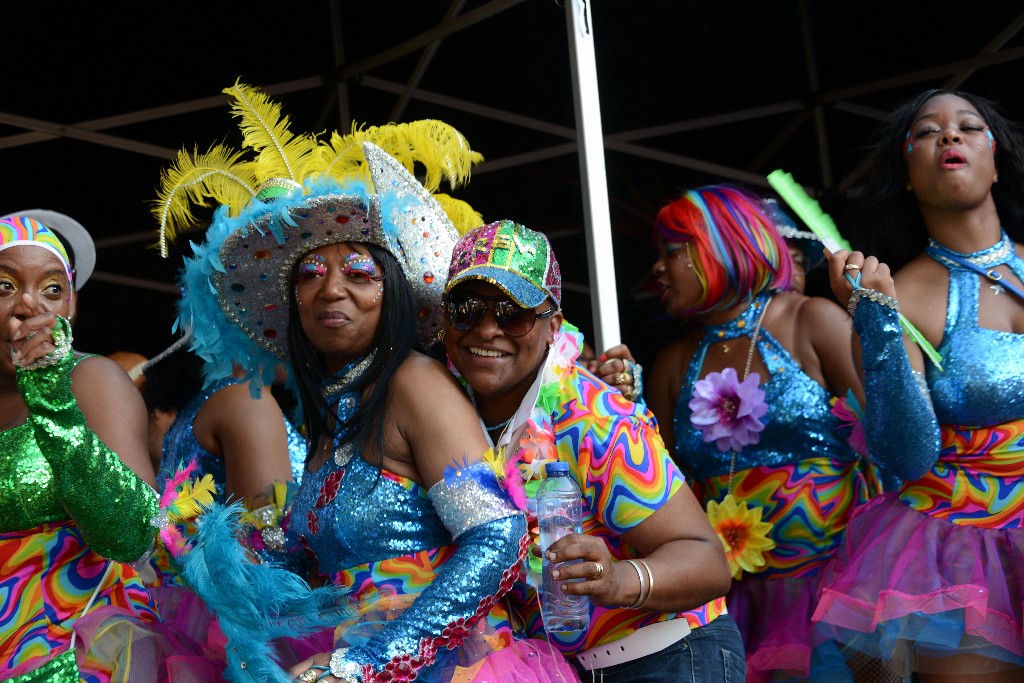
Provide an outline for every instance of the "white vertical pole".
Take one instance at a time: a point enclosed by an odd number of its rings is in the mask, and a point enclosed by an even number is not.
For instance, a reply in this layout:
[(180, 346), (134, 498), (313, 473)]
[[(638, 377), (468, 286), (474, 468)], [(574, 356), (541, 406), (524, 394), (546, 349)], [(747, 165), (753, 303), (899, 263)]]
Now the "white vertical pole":
[(566, 0), (567, 21), (573, 84), (578, 147), (583, 193), (585, 226), (595, 337), (593, 341), (595, 352), (599, 355), (608, 348), (620, 342), (619, 320), (604, 153), (592, 25), (588, 0)]

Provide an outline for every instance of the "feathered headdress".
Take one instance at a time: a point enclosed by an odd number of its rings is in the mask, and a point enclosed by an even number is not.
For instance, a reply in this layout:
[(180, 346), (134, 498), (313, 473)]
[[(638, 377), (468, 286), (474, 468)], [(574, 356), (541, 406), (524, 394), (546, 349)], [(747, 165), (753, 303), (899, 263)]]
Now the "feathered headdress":
[[(458, 233), (480, 224), (483, 219), (466, 204), (435, 192), (443, 180), (453, 187), (467, 182), (471, 166), (483, 159), (457, 130), (442, 122), (432, 120), (365, 128), (355, 126), (347, 136), (335, 132), (328, 141), (291, 133), (279, 106), (251, 87), (237, 83), (224, 91), (233, 97), (233, 112), (240, 120), (244, 151), (234, 151), (216, 144), (206, 153), (181, 154), (176, 164), (165, 172), (153, 213), (158, 219), (162, 254), (176, 234), (196, 223), (192, 205), (219, 204), (203, 245), (193, 245), (194, 257), (186, 259), (181, 281), (183, 295), (174, 329), (192, 334), (191, 348), (207, 361), (206, 382), (230, 375), (235, 365), (244, 368), (257, 385), (271, 382), (275, 365), (287, 357), (288, 286), (293, 265), (305, 253), (330, 243), (371, 242), (391, 251), (402, 266), (417, 301), (420, 339), (432, 341), (441, 324), (439, 299), (446, 280), (447, 262)], [(422, 185), (411, 175), (417, 164), (426, 170)]]

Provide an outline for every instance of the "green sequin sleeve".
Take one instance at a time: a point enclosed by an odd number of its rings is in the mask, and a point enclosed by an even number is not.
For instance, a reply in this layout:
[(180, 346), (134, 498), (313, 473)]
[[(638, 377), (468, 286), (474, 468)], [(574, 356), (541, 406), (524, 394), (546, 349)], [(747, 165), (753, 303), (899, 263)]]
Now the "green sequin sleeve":
[(104, 557), (121, 562), (134, 562), (143, 557), (153, 546), (156, 530), (150, 522), (158, 512), (156, 492), (120, 460), (88, 426), (71, 389), (71, 373), (77, 363), (74, 353), (68, 353), (60, 362), (45, 368), (17, 371), (18, 386), (29, 413), (28, 419), (40, 450), (53, 472), (53, 483), (65, 508), (93, 550)]

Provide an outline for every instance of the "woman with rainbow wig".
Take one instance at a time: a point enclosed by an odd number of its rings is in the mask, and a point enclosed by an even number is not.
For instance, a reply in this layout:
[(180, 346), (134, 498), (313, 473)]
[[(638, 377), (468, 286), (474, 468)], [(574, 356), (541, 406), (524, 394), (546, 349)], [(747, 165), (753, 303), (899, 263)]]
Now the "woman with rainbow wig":
[(840, 649), (810, 627), (820, 572), (839, 542), (852, 510), (877, 492), (869, 466), (848, 443), (841, 421), (831, 410), (834, 397), (863, 396), (851, 356), (851, 319), (833, 302), (788, 291), (794, 266), (785, 242), (763, 211), (762, 198), (734, 186), (709, 186), (688, 191), (660, 210), (655, 225), (660, 254), (652, 270), (661, 288), (661, 301), (669, 315), (687, 321), (680, 335), (660, 350), (648, 381), (647, 401), (658, 419), (664, 441), (688, 475), (726, 549), (734, 580), (726, 605), (740, 628), (747, 654), (747, 681), (794, 680), (851, 680)]

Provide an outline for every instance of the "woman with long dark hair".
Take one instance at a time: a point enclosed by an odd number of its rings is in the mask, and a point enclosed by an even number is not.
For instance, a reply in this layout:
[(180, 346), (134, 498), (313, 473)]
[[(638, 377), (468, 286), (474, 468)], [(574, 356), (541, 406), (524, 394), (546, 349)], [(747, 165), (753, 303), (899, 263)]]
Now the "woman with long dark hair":
[[(861, 195), (862, 203), (873, 208), (864, 252), (838, 252), (830, 258), (830, 275), (836, 297), (849, 304), (860, 344), (868, 409), (875, 397), (891, 397), (892, 420), (928, 439), (932, 447), (913, 455), (917, 472), (898, 490), (869, 503), (851, 520), (845, 542), (824, 575), (822, 598), (813, 618), (834, 627), (840, 639), (922, 681), (1019, 681), (1024, 661), (1022, 604), (1024, 600), (1024, 492), (1024, 470), (1020, 435), (1024, 409), (1024, 263), (1019, 239), (1024, 214), (1024, 137), (991, 101), (966, 93), (929, 89), (895, 111), (878, 135), (874, 164)], [(941, 356), (941, 367), (925, 359), (917, 346), (904, 344), (896, 320), (901, 311)], [(912, 387), (916, 375), (924, 387), (924, 406)]]
[[(525, 520), (485, 458), (489, 449), (471, 404), (445, 367), (416, 347), (434, 342), (440, 326), (440, 294), (456, 228), (438, 201), (395, 159), (365, 139), (382, 141), (408, 162), (423, 161), (434, 190), (442, 177), (456, 185), (479, 157), (457, 131), (437, 121), (361, 130), (322, 143), (312, 136), (291, 136), (276, 107), (256, 91), (237, 85), (230, 89), (250, 147), (262, 152), (252, 165), (226, 154), (231, 186), (242, 189), (218, 209), (205, 242), (186, 263), (185, 316), (204, 325), (191, 325), (196, 353), (221, 361), (222, 373), (241, 366), (254, 382), (266, 381), (285, 360), (297, 389), (309, 443), (305, 472), (284, 527), (310, 558), (310, 579), (335, 588), (313, 595), (344, 595), (339, 610), (301, 592), (304, 610), (284, 617), (280, 590), (294, 584), (279, 570), (233, 562), (228, 568), (239, 581), (230, 583), (201, 522), (197, 546), (185, 559), (185, 576), (215, 612), (228, 639), (226, 676), (234, 680), (289, 680), (265, 647), (271, 636), (290, 634), (281, 624), (330, 624), (334, 635), (323, 650), (289, 667), (300, 681), (361, 682), (404, 680), (556, 681), (575, 677), (563, 659), (514, 637), (503, 600), (525, 551)], [(180, 199), (231, 196), (220, 178), (204, 186), (204, 159), (185, 159), (169, 172), (162, 199), (172, 217)], [(236, 611), (240, 603), (267, 609), (261, 620)], [(261, 588), (273, 604), (261, 604)]]

